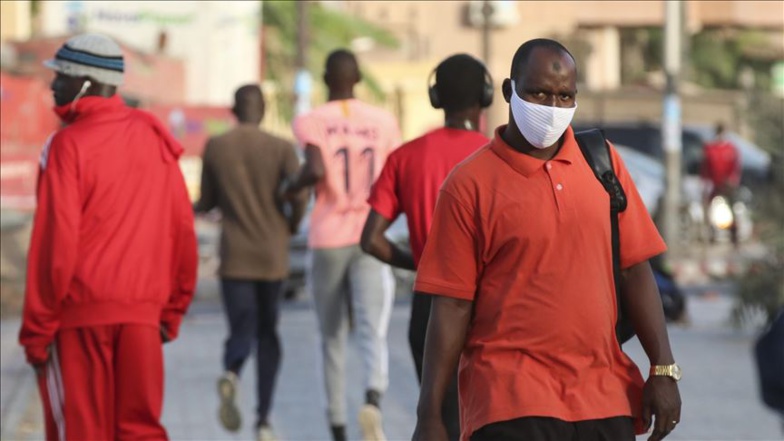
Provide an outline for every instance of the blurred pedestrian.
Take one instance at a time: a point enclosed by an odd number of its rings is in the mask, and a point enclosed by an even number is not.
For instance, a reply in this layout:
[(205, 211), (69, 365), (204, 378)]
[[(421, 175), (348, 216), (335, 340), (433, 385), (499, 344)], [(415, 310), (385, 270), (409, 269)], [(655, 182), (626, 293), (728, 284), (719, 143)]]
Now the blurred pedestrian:
[(41, 155), (35, 218), (29, 254), (24, 316), (20, 336), (29, 363), (36, 368), (45, 416), (47, 440), (168, 439), (160, 420), (164, 389), (162, 343), (174, 339), (194, 293), (198, 257), (190, 202), (178, 163), (182, 148), (155, 117), (126, 106), (116, 89), (122, 82), (125, 65), (121, 48), (108, 37), (88, 33), (69, 39), (46, 64), (57, 73), (52, 83), (56, 114), (67, 124), (50, 138)]
[[(493, 82), (482, 62), (467, 54), (457, 54), (444, 59), (432, 72), (428, 81), (428, 91), (433, 108), (444, 110), (444, 126), (406, 143), (389, 156), (368, 200), (372, 208), (364, 227), (362, 238), (362, 248), (381, 261), (403, 269), (415, 270), (425, 244), (439, 190), (444, 180), (453, 167), (487, 143), (489, 139), (479, 132), (479, 120), (483, 109), (491, 104), (493, 95)], [(432, 295), (413, 295), (408, 336), (418, 378), (421, 382), (423, 351)], [(460, 433), (457, 388), (457, 374), (455, 370), (441, 412), (451, 440), (458, 440)], [(410, 250), (402, 248), (387, 238), (385, 232), (401, 213), (405, 214), (408, 225)], [(436, 84), (429, 85), (434, 75)]]
[(443, 399), (458, 361), (462, 439), (476, 441), (510, 439), (565, 440), (635, 440), (635, 428), (641, 432), (656, 416), (652, 440), (661, 440), (680, 422), (679, 371), (671, 353), (660, 300), (648, 260), (666, 248), (616, 151), (610, 149), (614, 168), (629, 203), (619, 219), (623, 295), (628, 315), (651, 362), (650, 376), (644, 386), (638, 367), (623, 353), (615, 333), (616, 311), (608, 195), (581, 153), (569, 124), (576, 109), (576, 62), (568, 50), (556, 41), (536, 38), (520, 46), (513, 59), (510, 78), (501, 85), (505, 100), (510, 103), (509, 124), (498, 128), (491, 144), (456, 167), (441, 189), (428, 239), (419, 265), (415, 288), (418, 293), (434, 295), (427, 334), (415, 440), (439, 441), (448, 439), (440, 416)]
[(219, 419), (227, 430), (236, 431), (241, 427), (241, 415), (235, 400), (239, 375), (255, 344), (256, 349), (257, 399), (256, 435), (259, 441), (275, 440), (269, 418), (275, 384), (281, 361), (281, 345), (277, 329), (282, 289), (289, 272), (289, 239), (296, 231), (305, 211), (306, 199), (298, 196), (289, 206), (279, 195), (280, 185), (299, 169), (299, 160), (292, 144), (258, 128), (264, 116), (265, 104), (261, 89), (256, 85), (245, 85), (236, 90), (232, 112), (240, 123), (228, 133), (209, 139), (203, 157), (200, 199), (193, 208), (198, 212), (207, 212), (217, 207), (221, 214), (220, 274), (222, 299), (229, 326), (229, 335), (225, 343), (223, 357), (224, 372), (217, 382), (220, 400)]
[(305, 152), (305, 162), (298, 177), (287, 186), (286, 193), (296, 193), (304, 188), (315, 187), (316, 198), (310, 222), (309, 238), (310, 258), (307, 284), (314, 298), (321, 336), (328, 419), (334, 440), (345, 440), (347, 419), (345, 399), (345, 349), (349, 324), (348, 306), (350, 302), (360, 341), (365, 377), (361, 384), (365, 392), (365, 404), (359, 412), (359, 421), (366, 440), (384, 440), (379, 400), (388, 386), (388, 351), (386, 338), (394, 292), (394, 281), (389, 267), (362, 252), (359, 245), (362, 229), (370, 208), (366, 201), (372, 185), (390, 152), (400, 144), (400, 136), (397, 122), (389, 112), (355, 99), (354, 87), (362, 79), (355, 55), (345, 50), (335, 50), (326, 59), (324, 79), (329, 91), (327, 103), (297, 118), (293, 126), (295, 136)]
[(733, 214), (731, 224), (729, 228), (733, 245), (738, 246), (738, 230), (733, 207), (735, 198), (741, 179), (741, 168), (740, 157), (736, 146), (727, 138), (726, 130), (723, 123), (717, 123), (716, 128), (716, 134), (714, 139), (704, 145), (703, 152), (703, 158), (701, 166), (701, 175), (704, 187), (704, 205), (708, 214), (707, 219), (710, 224), (710, 206), (715, 197), (720, 196), (724, 198)]

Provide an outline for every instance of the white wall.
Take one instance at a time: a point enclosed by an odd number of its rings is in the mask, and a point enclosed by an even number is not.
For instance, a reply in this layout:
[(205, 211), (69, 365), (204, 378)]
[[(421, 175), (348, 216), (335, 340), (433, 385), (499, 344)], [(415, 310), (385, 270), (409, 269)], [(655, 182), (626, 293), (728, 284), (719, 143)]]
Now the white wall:
[(184, 59), (186, 74), (186, 99), (191, 104), (227, 105), (232, 101), (234, 89), (245, 83), (257, 83), (260, 78), (260, 44), (261, 2), (255, 1), (42, 1), (42, 33), (47, 36), (55, 36), (77, 32), (99, 32), (121, 40), (128, 45), (146, 52), (156, 52), (159, 33), (164, 30), (168, 36), (166, 55)]

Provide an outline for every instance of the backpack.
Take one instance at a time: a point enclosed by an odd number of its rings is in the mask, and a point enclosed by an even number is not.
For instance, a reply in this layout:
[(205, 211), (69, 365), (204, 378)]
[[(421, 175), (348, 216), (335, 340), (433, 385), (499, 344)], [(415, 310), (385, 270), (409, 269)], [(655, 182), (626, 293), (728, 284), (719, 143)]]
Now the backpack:
[(627, 203), (625, 193), (613, 169), (609, 147), (603, 132), (599, 129), (589, 129), (575, 134), (576, 141), (584, 157), (610, 198), (610, 212), (612, 243), (612, 252), (613, 272), (617, 310), (617, 321), (615, 326), (616, 338), (621, 345), (632, 338), (635, 334), (633, 327), (625, 311), (624, 302), (621, 293), (621, 282), (620, 251), (618, 215), (626, 209)]

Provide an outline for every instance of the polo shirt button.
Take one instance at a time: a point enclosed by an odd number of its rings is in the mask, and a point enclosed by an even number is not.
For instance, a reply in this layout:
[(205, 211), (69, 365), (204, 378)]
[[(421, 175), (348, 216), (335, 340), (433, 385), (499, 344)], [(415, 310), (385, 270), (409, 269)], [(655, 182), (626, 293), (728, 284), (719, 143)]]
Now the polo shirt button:
[(563, 189), (563, 185), (561, 184), (557, 184), (556, 187), (556, 189), (560, 191), (561, 190)]
[(546, 167), (548, 170), (552, 169), (552, 164), (549, 162), (546, 163)]

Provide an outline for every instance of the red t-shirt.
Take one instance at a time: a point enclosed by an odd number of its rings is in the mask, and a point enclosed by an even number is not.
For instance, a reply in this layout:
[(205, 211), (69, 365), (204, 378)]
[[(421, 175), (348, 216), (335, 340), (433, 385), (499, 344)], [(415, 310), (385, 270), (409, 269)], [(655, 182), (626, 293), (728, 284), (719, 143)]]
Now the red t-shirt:
[(702, 174), (703, 178), (710, 180), (715, 188), (719, 188), (728, 185), (737, 185), (740, 180), (740, 162), (738, 153), (736, 148), (731, 142), (722, 140), (717, 140), (705, 145), (704, 152), (704, 157), (702, 167)]
[[(500, 127), (493, 142), (456, 167), (444, 184), (434, 214), (432, 228), (418, 269), (415, 291), (473, 301), (473, 313), (460, 360), (459, 375), (461, 426), (464, 441), (486, 424), (529, 416), (551, 417), (571, 421), (640, 415), (643, 379), (636, 365), (620, 348), (613, 330), (617, 315), (613, 277), (609, 198), (582, 155), (570, 127), (564, 136), (564, 144), (553, 159), (545, 161), (517, 152), (500, 138)], [(611, 149), (613, 167), (627, 197), (627, 209), (619, 215), (621, 268), (627, 269), (667, 250), (618, 154)]]
[(472, 153), (490, 141), (480, 132), (449, 128), (439, 128), (403, 145), (389, 156), (379, 177), (372, 189), (368, 202), (374, 210), (391, 222), (402, 213), (406, 214), (414, 262), (418, 264), (432, 220), (433, 213), (440, 187), (452, 169)]

